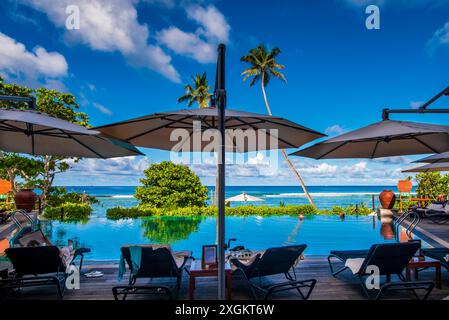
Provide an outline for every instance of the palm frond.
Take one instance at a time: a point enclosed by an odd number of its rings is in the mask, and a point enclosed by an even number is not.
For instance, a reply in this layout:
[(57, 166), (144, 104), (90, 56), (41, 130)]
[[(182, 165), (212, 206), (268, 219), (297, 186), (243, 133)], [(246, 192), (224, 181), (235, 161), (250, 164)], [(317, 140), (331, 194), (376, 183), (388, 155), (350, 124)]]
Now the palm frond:
[(259, 74), (255, 76), (254, 76), (251, 81), (250, 84), (250, 86), (254, 86), (255, 83), (258, 82), (259, 78), (260, 80), (260, 76)]
[(283, 80), (285, 82), (287, 82), (287, 80), (284, 74), (278, 71), (273, 69), (269, 69), (270, 74), (274, 76), (276, 78)]

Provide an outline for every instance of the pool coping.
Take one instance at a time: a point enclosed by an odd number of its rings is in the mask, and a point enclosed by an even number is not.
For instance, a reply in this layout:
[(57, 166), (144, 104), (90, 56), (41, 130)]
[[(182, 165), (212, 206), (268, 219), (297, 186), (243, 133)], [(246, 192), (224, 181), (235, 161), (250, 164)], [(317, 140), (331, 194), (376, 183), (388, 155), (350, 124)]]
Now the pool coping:
[[(441, 246), (447, 248), (449, 248), (449, 242), (420, 227), (418, 224), (413, 231), (413, 234), (415, 234), (420, 238), (428, 243), (434, 247), (437, 246)], [(408, 221), (402, 221), (401, 226), (408, 226), (412, 223)], [(396, 216), (395, 219), (397, 219)]]

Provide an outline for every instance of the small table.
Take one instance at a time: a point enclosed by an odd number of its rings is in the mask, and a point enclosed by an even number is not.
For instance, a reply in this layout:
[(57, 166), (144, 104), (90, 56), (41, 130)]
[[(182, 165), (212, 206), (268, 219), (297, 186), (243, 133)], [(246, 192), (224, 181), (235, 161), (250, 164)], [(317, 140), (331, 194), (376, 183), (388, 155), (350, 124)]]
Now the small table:
[[(190, 269), (189, 299), (194, 299), (195, 283), (196, 277), (217, 277), (218, 273), (217, 269), (203, 269), (202, 267), (201, 260), (193, 260)], [(225, 267), (226, 282), (227, 294), (227, 299), (231, 301), (232, 294), (231, 296), (232, 290), (232, 278), (231, 273), (232, 271), (229, 262), (226, 262)]]
[(414, 257), (409, 263), (406, 268), (406, 280), (409, 281), (411, 280), (411, 271), (412, 273), (413, 271), (415, 280), (418, 280), (418, 270), (416, 269), (423, 268), (427, 268), (431, 267), (435, 268), (435, 284), (436, 288), (441, 289), (441, 265), (439, 261), (426, 257)]

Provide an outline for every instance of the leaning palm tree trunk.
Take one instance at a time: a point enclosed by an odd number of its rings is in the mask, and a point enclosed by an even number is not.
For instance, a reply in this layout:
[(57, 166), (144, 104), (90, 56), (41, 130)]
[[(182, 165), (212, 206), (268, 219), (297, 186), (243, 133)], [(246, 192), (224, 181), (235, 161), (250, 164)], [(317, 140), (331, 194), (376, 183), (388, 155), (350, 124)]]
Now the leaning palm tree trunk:
[[(292, 171), (302, 187), (303, 190), (311, 205), (315, 206), (315, 205), (311, 196), (309, 193), (307, 188), (301, 176), (288, 157), (288, 156), (284, 149), (280, 150), (284, 158)], [(264, 99), (266, 105), (267, 111), (270, 116), (272, 115), (270, 106), (269, 105), (265, 89), (264, 73), (262, 73), (262, 77), (261, 86)]]

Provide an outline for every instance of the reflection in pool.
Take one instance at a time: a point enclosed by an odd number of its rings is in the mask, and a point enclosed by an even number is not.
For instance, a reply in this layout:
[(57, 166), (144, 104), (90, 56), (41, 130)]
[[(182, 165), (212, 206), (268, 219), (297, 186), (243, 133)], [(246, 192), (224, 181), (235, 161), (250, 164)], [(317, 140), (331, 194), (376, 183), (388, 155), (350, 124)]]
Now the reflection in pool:
[[(297, 217), (288, 216), (268, 217), (251, 216), (247, 217), (226, 217), (226, 238), (237, 238), (235, 245), (243, 245), (249, 249), (260, 250), (275, 246), (303, 243), (309, 245), (305, 254), (328, 254), (330, 250), (343, 250), (366, 249), (375, 243), (384, 243), (407, 240), (404, 231), (396, 235), (395, 230), (390, 224), (379, 221), (377, 217), (365, 216), (346, 216), (344, 220), (337, 216), (318, 215), (305, 217), (301, 220)], [(175, 250), (192, 250), (195, 257), (200, 257), (202, 245), (215, 243), (215, 218), (157, 217), (138, 219), (125, 219), (116, 221), (108, 220), (104, 216), (98, 215), (93, 217), (86, 223), (42, 222), (42, 229), (56, 245), (65, 245), (68, 239), (74, 239), (76, 246), (83, 246), (91, 248), (93, 252), (86, 258), (98, 260), (114, 260), (119, 258), (120, 247), (125, 244), (160, 243), (170, 243)]]

